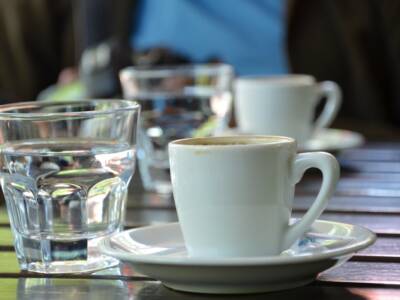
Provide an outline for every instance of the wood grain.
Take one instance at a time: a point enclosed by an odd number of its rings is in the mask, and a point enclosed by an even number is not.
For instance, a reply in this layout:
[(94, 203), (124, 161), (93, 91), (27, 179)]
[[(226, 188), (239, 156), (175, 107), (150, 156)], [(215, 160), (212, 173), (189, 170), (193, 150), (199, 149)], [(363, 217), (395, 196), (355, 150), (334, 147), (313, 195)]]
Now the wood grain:
[(393, 162), (369, 161), (363, 161), (345, 160), (341, 160), (340, 163), (341, 166), (349, 170), (360, 172), (364, 172), (385, 173), (400, 173), (400, 164), (397, 160), (397, 162)]
[[(400, 213), (400, 199), (389, 197), (366, 197), (352, 196), (354, 197), (346, 196), (334, 196), (329, 202), (326, 211), (332, 211), (336, 212), (340, 211), (347, 212), (363, 212), (386, 213), (392, 214), (395, 213)], [(141, 202), (138, 201), (134, 202), (132, 201), (128, 202), (128, 209), (131, 210), (151, 209), (166, 210), (175, 210), (174, 203), (170, 201), (162, 203), (155, 203), (147, 202), (145, 199)], [(294, 202), (294, 209), (303, 211), (309, 208), (311, 204), (315, 199), (316, 195), (296, 195)]]
[(0, 227), (0, 250), (2, 246), (12, 246), (13, 244), (13, 236), (10, 228), (8, 227)]
[[(400, 198), (400, 181), (395, 181), (391, 182), (386, 180), (382, 182), (376, 180), (372, 180), (346, 179), (341, 179), (336, 187), (335, 196), (355, 196), (378, 197), (393, 197)], [(296, 186), (296, 192), (299, 194), (316, 194), (320, 189), (321, 184), (321, 180), (309, 180), (305, 182)]]
[(174, 291), (166, 288), (159, 282), (137, 281), (76, 279), (48, 278), (23, 278), (15, 279), (10, 278), (6, 279), (0, 279), (1, 300), (7, 300), (16, 299), (21, 300), (44, 299), (57, 299), (61, 300), (70, 299), (78, 300), (89, 299), (123, 299), (153, 300), (158, 299), (195, 300), (205, 299), (214, 300), (228, 299), (237, 300), (290, 300), (294, 299), (303, 300), (318, 299), (339, 300), (378, 300), (399, 299), (400, 295), (400, 289), (394, 289), (355, 287), (327, 286), (322, 286), (318, 282), (302, 287), (290, 290), (263, 294), (245, 295), (226, 295), (228, 296), (194, 294)]
[[(347, 223), (360, 225), (368, 228), (377, 233), (396, 234), (400, 234), (400, 217), (396, 214), (390, 214), (378, 213), (374, 214), (370, 213), (358, 213), (356, 214), (351, 212), (345, 213), (338, 213), (326, 212), (319, 218), (327, 220)], [(126, 217), (126, 225), (129, 227), (133, 227), (177, 221), (177, 216), (175, 210), (155, 209), (128, 209)], [(302, 211), (294, 211), (293, 217), (300, 217), (305, 213)]]
[(377, 284), (399, 286), (400, 288), (400, 264), (396, 263), (376, 262), (356, 262), (350, 261), (335, 269), (324, 272), (317, 279), (321, 281), (338, 282), (349, 284), (355, 284), (359, 283), (368, 284)]
[(14, 251), (9, 251), (5, 252), (0, 252), (0, 274), (5, 274), (10, 273), (15, 274), (19, 273), (19, 267), (17, 259)]
[(400, 161), (400, 153), (399, 149), (383, 149), (369, 148), (365, 148), (351, 149), (344, 151), (339, 155), (338, 159), (341, 160), (364, 161), (371, 161), (388, 162), (388, 161), (392, 162), (396, 162)]
[[(325, 211), (328, 212), (342, 212), (346, 213), (352, 212), (363, 213), (361, 212), (370, 213), (375, 213), (398, 214), (400, 217), (400, 199), (391, 197), (362, 197), (356, 196), (352, 197), (348, 196), (336, 196), (331, 198)], [(315, 195), (297, 195), (294, 200), (293, 204), (294, 210), (304, 211), (308, 209), (312, 204), (316, 197)]]
[(396, 261), (400, 256), (400, 237), (395, 238), (391, 237), (378, 237), (378, 238), (375, 243), (366, 249), (365, 249), (357, 254), (359, 255), (368, 256), (375, 258), (376, 262), (377, 260), (378, 262), (380, 257), (388, 257), (397, 258)]
[[(354, 224), (363, 226), (377, 233), (396, 234), (400, 234), (400, 218), (398, 215), (378, 214), (358, 213), (360, 214), (348, 213), (333, 213), (327, 212), (322, 214), (321, 219), (340, 222)], [(304, 213), (294, 212), (292, 217), (301, 217)]]
[(7, 212), (5, 206), (0, 206), (0, 224), (9, 224), (9, 220)]

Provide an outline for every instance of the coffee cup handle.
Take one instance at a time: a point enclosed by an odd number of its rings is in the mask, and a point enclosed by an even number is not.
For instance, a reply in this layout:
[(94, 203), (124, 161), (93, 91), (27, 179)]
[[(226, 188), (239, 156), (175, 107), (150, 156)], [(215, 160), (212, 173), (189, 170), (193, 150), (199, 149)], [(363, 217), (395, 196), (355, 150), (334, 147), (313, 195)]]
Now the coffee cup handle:
[(313, 222), (319, 217), (326, 206), (328, 201), (334, 193), (340, 173), (340, 168), (338, 163), (334, 156), (325, 152), (313, 152), (311, 153), (306, 153), (298, 154), (294, 162), (292, 174), (292, 184), (295, 185), (300, 181), (305, 171), (310, 168), (316, 168), (321, 170), (323, 176), (321, 188), (314, 202), (303, 217), (303, 218), (298, 221), (294, 224), (289, 226), (284, 238), (283, 245), (283, 249), (287, 249), (310, 228)]
[(319, 101), (326, 96), (327, 100), (322, 112), (315, 122), (314, 129), (317, 130), (330, 126), (337, 114), (341, 105), (342, 99), (342, 95), (340, 87), (336, 83), (332, 81), (319, 82), (317, 87), (318, 91)]

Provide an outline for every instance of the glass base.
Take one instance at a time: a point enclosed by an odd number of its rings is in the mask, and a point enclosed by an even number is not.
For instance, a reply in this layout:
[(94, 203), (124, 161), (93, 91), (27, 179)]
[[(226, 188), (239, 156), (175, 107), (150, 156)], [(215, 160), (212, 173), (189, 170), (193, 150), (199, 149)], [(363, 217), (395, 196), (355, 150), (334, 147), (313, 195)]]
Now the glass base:
[(111, 257), (105, 256), (99, 256), (92, 259), (77, 261), (68, 261), (47, 263), (35, 262), (29, 263), (25, 265), (21, 263), (21, 269), (26, 271), (39, 273), (50, 274), (76, 273), (88, 273), (108, 268), (113, 267), (119, 264), (118, 260)]
[(70, 273), (87, 273), (115, 266), (119, 264), (118, 259), (103, 255), (98, 250), (97, 245), (100, 238), (72, 240), (48, 239), (42, 239), (26, 237), (17, 234), (15, 242), (15, 248), (21, 270), (32, 272), (51, 274)]

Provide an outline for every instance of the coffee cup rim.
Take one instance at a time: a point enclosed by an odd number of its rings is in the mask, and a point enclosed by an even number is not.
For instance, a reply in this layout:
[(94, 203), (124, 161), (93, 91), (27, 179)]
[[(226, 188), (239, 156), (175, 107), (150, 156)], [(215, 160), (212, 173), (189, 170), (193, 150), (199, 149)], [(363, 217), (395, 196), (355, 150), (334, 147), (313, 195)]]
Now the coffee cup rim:
[(251, 84), (258, 85), (261, 83), (264, 85), (277, 86), (296, 86), (313, 85), (317, 82), (313, 76), (305, 74), (287, 74), (285, 75), (273, 75), (269, 76), (261, 75), (252, 75), (237, 77), (235, 80), (235, 85), (253, 85)]
[[(220, 149), (229, 147), (233, 148), (256, 147), (261, 147), (282, 145), (287, 144), (297, 144), (294, 138), (284, 136), (264, 135), (242, 135), (240, 136), (227, 136), (207, 137), (187, 138), (175, 140), (169, 143), (169, 147), (182, 147), (205, 148), (210, 147), (214, 149), (218, 148)], [(252, 142), (246, 143), (244, 142), (250, 140)], [(235, 141), (238, 141), (236, 144)]]

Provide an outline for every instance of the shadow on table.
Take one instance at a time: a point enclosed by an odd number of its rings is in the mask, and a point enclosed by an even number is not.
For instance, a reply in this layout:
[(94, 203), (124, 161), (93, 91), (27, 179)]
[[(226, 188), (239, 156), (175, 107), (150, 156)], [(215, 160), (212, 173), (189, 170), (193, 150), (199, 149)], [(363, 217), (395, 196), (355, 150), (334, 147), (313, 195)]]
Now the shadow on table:
[(277, 300), (294, 299), (299, 300), (306, 299), (311, 300), (316, 299), (341, 300), (345, 300), (349, 299), (354, 300), (359, 300), (368, 299), (353, 293), (349, 290), (343, 287), (335, 286), (326, 286), (324, 287), (316, 285), (311, 285), (294, 289), (284, 291), (259, 294), (239, 295), (218, 295), (196, 294), (180, 292), (169, 289), (158, 283), (149, 283), (138, 291), (135, 299), (140, 300), (168, 299), (183, 300), (198, 300), (202, 299), (217, 300), (227, 299), (234, 300)]
[[(10, 298), (0, 298), (3, 299), (34, 300), (41, 299), (76, 300), (91, 299), (101, 300), (118, 299), (153, 300), (157, 299), (196, 300), (204, 299), (217, 300), (227, 299), (238, 300), (277, 300), (294, 299), (298, 300), (307, 299), (347, 300), (348, 299), (357, 300), (370, 299), (359, 296), (357, 290), (352, 291), (343, 287), (335, 286), (326, 286), (310, 285), (295, 289), (285, 291), (260, 294), (240, 295), (218, 295), (196, 294), (180, 292), (174, 291), (165, 287), (158, 282), (140, 281), (118, 280), (58, 278), (19, 278), (16, 287), (16, 296), (9, 294)], [(362, 294), (368, 295), (368, 289), (363, 289)]]
[(129, 282), (118, 280), (84, 279), (62, 278), (19, 278), (18, 281), (16, 295), (18, 296), (9, 299), (26, 300), (52, 299), (63, 300), (87, 300), (94, 299), (98, 300), (121, 299), (133, 299), (134, 289), (129, 288)]

